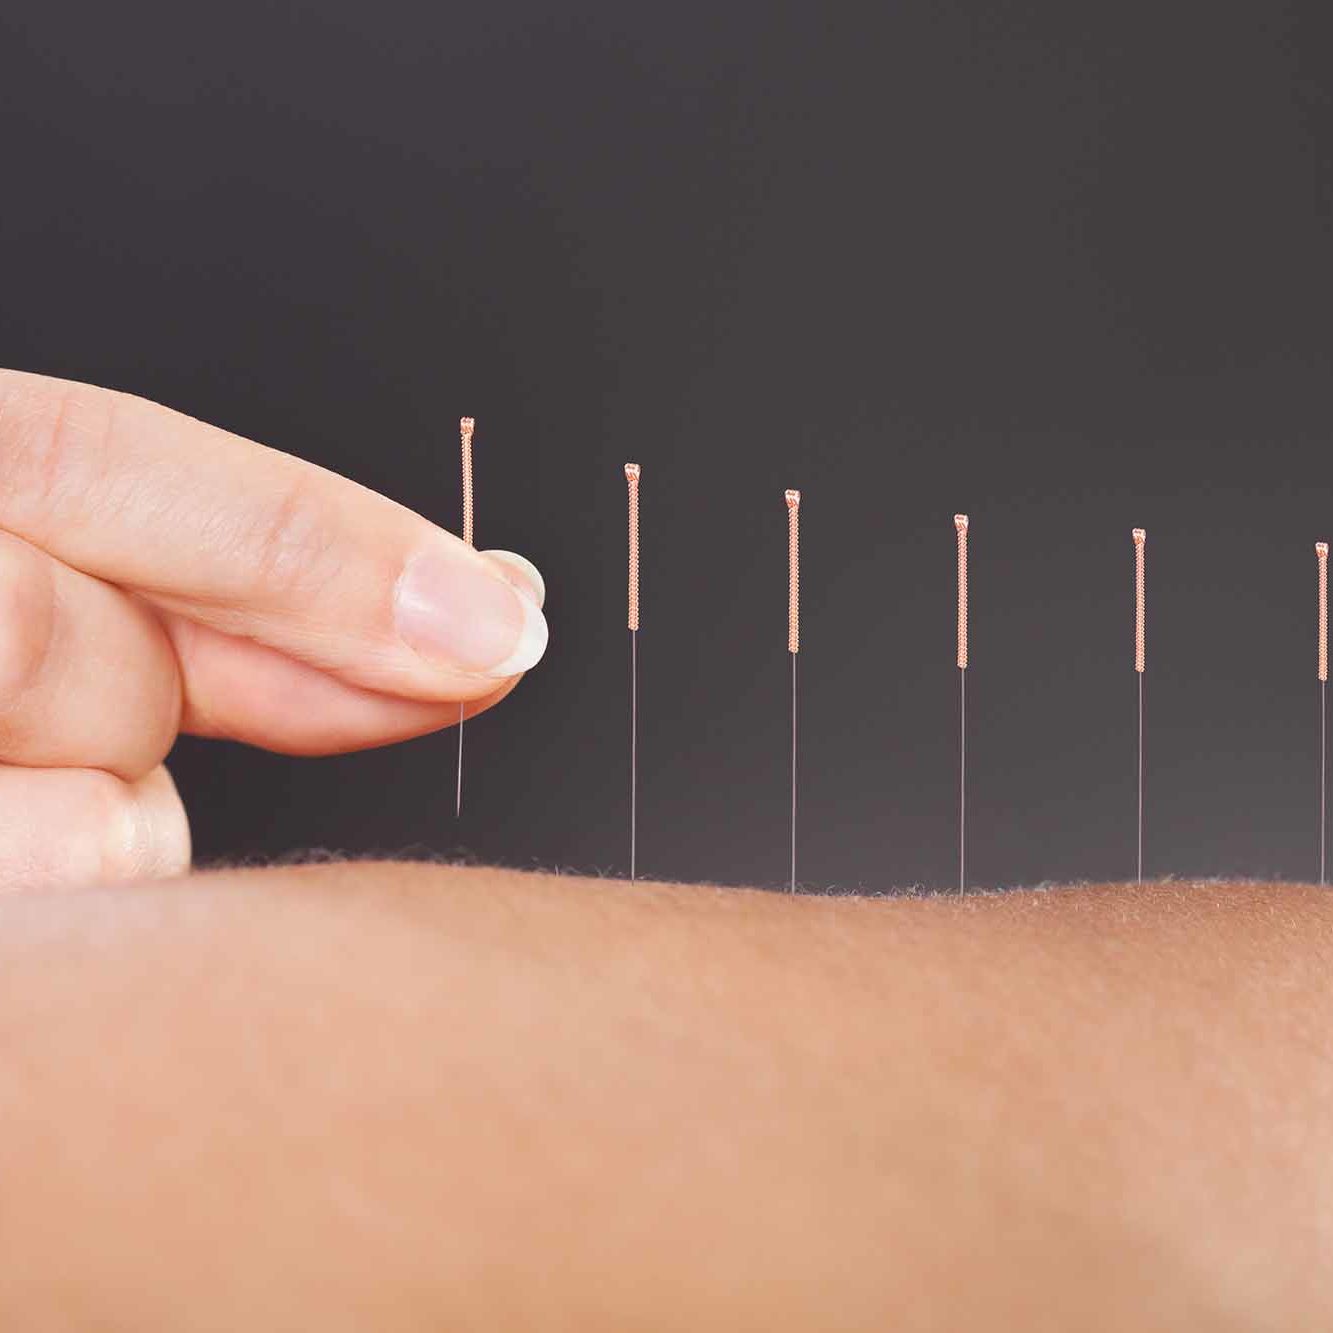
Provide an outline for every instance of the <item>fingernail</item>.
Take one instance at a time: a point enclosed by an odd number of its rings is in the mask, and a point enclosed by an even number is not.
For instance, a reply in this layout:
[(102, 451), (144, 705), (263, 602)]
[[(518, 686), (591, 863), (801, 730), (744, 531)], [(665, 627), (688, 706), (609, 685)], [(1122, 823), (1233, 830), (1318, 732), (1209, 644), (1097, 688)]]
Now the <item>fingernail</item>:
[(411, 559), (399, 581), (396, 593), (395, 620), (401, 638), (423, 657), (439, 665), (486, 677), (506, 677), (528, 670), (544, 655), (548, 636), (547, 624), (537, 604), (465, 547), (455, 551), (426, 550)]
[(520, 554), (501, 549), (482, 551), (484, 556), (500, 564), (505, 575), (516, 588), (533, 599), (539, 607), (544, 606), (546, 591), (543, 577), (535, 565)]

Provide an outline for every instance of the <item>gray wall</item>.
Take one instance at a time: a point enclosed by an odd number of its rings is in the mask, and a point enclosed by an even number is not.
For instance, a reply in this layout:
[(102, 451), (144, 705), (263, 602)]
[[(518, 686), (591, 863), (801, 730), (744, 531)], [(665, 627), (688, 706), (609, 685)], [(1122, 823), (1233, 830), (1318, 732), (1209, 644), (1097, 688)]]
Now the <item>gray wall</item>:
[(953, 511), (972, 514), (972, 873), (983, 884), (1122, 875), (1133, 871), (1132, 525), (1149, 529), (1148, 866), (1152, 872), (1311, 875), (1315, 862), (1314, 538), (1333, 533), (1327, 484), (1333, 427), (1329, 35), (1318, 3), (1110, 5), (946, 4), (295, 3), (17, 3), (0, 12), (1, 362), (124, 387), (314, 459), (453, 525), (459, 512), (456, 417), (478, 416), (478, 541), (528, 552), (548, 575), (550, 657), (505, 707), (470, 728), (465, 818), (452, 819), (452, 734), (342, 760), (297, 761), (187, 740), (173, 757), (204, 858), (277, 855), (297, 848), (460, 851), (513, 864), (620, 871), (625, 863), (624, 460), (644, 464), (641, 870), (665, 876), (779, 884), (786, 870), (785, 486), (804, 490), (802, 878), (817, 886), (948, 885), (954, 873)]

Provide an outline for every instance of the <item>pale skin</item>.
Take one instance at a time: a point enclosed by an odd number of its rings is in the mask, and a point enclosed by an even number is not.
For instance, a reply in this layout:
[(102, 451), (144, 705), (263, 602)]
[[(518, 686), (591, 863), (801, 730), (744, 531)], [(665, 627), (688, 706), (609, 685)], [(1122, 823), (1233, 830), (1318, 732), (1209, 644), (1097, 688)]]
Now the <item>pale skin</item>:
[[(509, 555), (484, 560), (416, 516), (328, 474), (135, 401), (0, 372), (0, 581), (6, 602), (0, 721), (0, 947), (0, 1328), (774, 1330), (779, 1329), (1326, 1330), (1333, 1320), (1333, 898), (1309, 886), (1181, 883), (916, 900), (829, 899), (428, 866), (358, 864), (189, 875), (186, 822), (160, 762), (178, 728), (313, 754), (425, 732), (499, 699), (519, 674), (487, 675), (531, 629), (540, 576)], [(424, 546), (436, 551), (491, 628), (455, 639), (467, 662), (404, 646), (391, 607), (404, 570)]]

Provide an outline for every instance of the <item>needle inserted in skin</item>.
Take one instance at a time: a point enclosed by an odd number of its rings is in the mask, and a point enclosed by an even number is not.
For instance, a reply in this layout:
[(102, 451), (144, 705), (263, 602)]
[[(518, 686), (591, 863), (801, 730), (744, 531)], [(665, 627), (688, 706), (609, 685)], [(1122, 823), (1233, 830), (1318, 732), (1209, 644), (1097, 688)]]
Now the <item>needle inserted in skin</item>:
[(1144, 747), (1144, 700), (1143, 683), (1146, 659), (1145, 562), (1146, 530), (1135, 527), (1131, 532), (1135, 550), (1135, 668), (1138, 683), (1137, 770), (1137, 858), (1136, 881), (1141, 884), (1143, 875)]
[(1328, 543), (1320, 541), (1315, 544), (1318, 568), (1318, 602), (1317, 671), (1320, 690), (1320, 740), (1319, 745), (1320, 767), (1319, 795), (1319, 882), (1322, 887), (1326, 883), (1325, 856), (1327, 819), (1326, 798), (1326, 689), (1328, 674)]
[(790, 797), (790, 868), (789, 891), (795, 893), (796, 887), (797, 744), (797, 660), (800, 645), (799, 630), (799, 509), (801, 498), (800, 490), (788, 490), (784, 492), (788, 513), (789, 579), (789, 606), (788, 649), (791, 660), (791, 740)]
[[(474, 544), (472, 440), (476, 422), (470, 417), (462, 417), (460, 422), (463, 506), (462, 520), (462, 539), (470, 546)], [(461, 817), (461, 797), (462, 789), (464, 704), (460, 701), (457, 729), (457, 762), (456, 817)]]
[(641, 469), (638, 463), (625, 463), (624, 468), (628, 489), (628, 623), (631, 651), (630, 677), (630, 878), (632, 882), (636, 879), (637, 843), (637, 641), (639, 626), (639, 483)]
[(968, 541), (969, 519), (966, 514), (956, 514), (954, 518), (957, 546), (957, 663), (959, 673), (960, 702), (959, 725), (960, 751), (959, 778), (959, 894), (965, 892), (966, 812), (966, 674), (969, 659), (968, 640)]

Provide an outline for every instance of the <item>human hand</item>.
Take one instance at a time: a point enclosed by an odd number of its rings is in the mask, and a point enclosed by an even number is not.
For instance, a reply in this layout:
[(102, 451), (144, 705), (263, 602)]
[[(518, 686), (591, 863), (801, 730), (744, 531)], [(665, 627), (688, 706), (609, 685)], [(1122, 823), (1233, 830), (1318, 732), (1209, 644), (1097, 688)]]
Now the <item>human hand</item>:
[(547, 641), (542, 577), (524, 558), (507, 552), (478, 552), (413, 512), (338, 475), (126, 394), (13, 371), (0, 371), (0, 888), (64, 885), (177, 874), (189, 865), (188, 819), (163, 762), (178, 733), (228, 738), (288, 754), (317, 755), (377, 746), (429, 732), (491, 707), (542, 657)]

